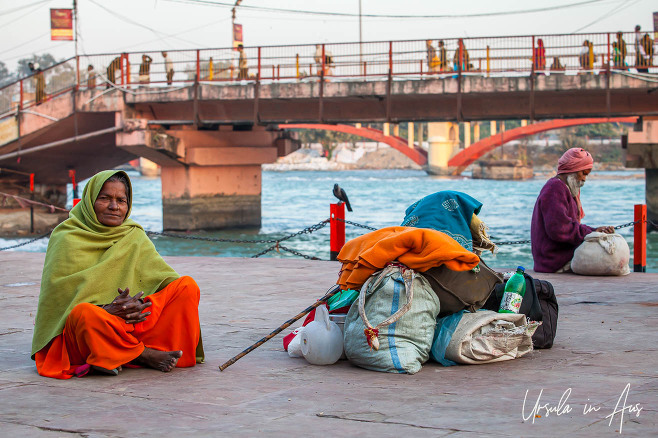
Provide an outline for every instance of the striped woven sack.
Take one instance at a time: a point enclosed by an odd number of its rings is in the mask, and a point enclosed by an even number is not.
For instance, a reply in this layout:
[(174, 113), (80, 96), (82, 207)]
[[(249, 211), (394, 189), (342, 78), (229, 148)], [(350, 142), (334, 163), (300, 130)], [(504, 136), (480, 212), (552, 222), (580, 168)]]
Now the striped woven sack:
[(362, 287), (359, 297), (351, 306), (345, 321), (344, 332), (344, 347), (347, 358), (354, 364), (363, 368), (385, 372), (414, 374), (420, 370), (423, 363), (428, 360), (440, 306), (438, 298), (425, 278), (405, 266), (398, 263), (389, 264), (381, 271), (372, 275)]

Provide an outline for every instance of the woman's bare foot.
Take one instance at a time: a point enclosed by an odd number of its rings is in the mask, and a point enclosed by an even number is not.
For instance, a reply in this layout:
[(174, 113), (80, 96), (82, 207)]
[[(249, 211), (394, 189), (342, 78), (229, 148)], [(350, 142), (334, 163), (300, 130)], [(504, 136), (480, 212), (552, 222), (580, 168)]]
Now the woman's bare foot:
[(134, 360), (139, 364), (164, 372), (168, 372), (174, 369), (179, 358), (182, 357), (182, 351), (161, 351), (146, 347), (145, 346), (143, 353)]

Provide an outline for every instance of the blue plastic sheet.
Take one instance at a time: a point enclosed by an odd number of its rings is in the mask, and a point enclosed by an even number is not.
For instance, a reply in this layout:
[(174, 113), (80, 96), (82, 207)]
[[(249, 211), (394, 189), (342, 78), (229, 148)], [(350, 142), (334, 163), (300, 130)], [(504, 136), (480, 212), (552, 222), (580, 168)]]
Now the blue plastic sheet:
[(463, 310), (438, 319), (430, 352), (430, 357), (444, 366), (451, 366), (458, 364), (444, 357), (448, 345), (458, 325), (462, 318), (464, 312)]

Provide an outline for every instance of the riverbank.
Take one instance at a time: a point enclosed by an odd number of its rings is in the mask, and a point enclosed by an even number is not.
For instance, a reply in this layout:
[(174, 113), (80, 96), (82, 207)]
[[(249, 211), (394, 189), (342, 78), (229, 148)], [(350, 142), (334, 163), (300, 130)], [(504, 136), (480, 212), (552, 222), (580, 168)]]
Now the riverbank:
[[(385, 144), (364, 142), (355, 145), (347, 144), (339, 144), (329, 157), (324, 156), (321, 144), (312, 144), (286, 156), (280, 158), (274, 163), (261, 165), (264, 171), (335, 171), (391, 169), (422, 170), (423, 166), (418, 165), (405, 155)], [(525, 146), (518, 144), (506, 145), (488, 155), (483, 159), (510, 157), (527, 162), (534, 170), (536, 179), (538, 174), (540, 178), (555, 172), (558, 160), (564, 151), (559, 145), (543, 146)], [(644, 177), (643, 169), (626, 169), (622, 162), (621, 146), (613, 144), (593, 143), (585, 147), (592, 151), (595, 158), (593, 177), (597, 172), (622, 171), (633, 171), (634, 177)], [(472, 166), (464, 171), (463, 176), (470, 176)]]
[(142, 369), (125, 369), (118, 377), (96, 376), (62, 381), (39, 377), (29, 356), (34, 319), (44, 254), (0, 251), (0, 300), (3, 316), (0, 320), (0, 422), (4, 435), (30, 437), (99, 436), (252, 436), (263, 433), (267, 436), (477, 436), (613, 436), (648, 437), (658, 429), (656, 387), (658, 364), (654, 335), (658, 327), (656, 289), (658, 274), (631, 274), (625, 277), (582, 277), (566, 274), (537, 274), (553, 283), (560, 303), (560, 316), (554, 348), (536, 351), (518, 360), (485, 365), (444, 367), (428, 362), (417, 375), (382, 374), (354, 367), (346, 361), (323, 367), (310, 365), (302, 359), (290, 359), (282, 347), (281, 334), (220, 373), (218, 366), (255, 342), (322, 295), (335, 282), (339, 263), (295, 260), (194, 257), (169, 257), (165, 258), (178, 272), (193, 276), (202, 289), (200, 313), (207, 363), (190, 369), (177, 369), (168, 374)]

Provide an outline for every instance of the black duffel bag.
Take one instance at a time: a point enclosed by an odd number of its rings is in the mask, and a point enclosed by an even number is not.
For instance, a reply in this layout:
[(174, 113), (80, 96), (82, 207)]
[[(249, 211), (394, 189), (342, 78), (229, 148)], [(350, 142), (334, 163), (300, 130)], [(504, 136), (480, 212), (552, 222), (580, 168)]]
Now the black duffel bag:
[[(519, 313), (525, 314), (530, 320), (543, 322), (535, 332), (532, 338), (534, 348), (541, 349), (551, 348), (556, 334), (558, 315), (558, 305), (553, 286), (550, 282), (543, 280), (535, 279), (524, 273), (526, 281), (526, 291), (520, 309)], [(487, 301), (481, 308), (489, 310), (498, 311), (504, 291), (504, 283), (497, 285)]]

